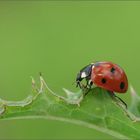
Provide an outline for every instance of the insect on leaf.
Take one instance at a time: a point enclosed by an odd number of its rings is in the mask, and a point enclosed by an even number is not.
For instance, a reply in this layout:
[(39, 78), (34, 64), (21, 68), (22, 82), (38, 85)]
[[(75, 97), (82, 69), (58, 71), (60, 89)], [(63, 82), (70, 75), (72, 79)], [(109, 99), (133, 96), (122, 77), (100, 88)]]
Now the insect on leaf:
[[(88, 95), (84, 96), (81, 90), (76, 93), (64, 88), (63, 89), (66, 94), (66, 97), (61, 96), (50, 89), (46, 83), (42, 76), (40, 78), (40, 87), (38, 87), (33, 79), (32, 80), (33, 93), (25, 99), (21, 101), (8, 101), (0, 99), (0, 117), (1, 121), (4, 120), (18, 119), (35, 118), (40, 118), (45, 119), (62, 121), (67, 122), (97, 130), (120, 139), (139, 139), (140, 135), (139, 110), (140, 101), (139, 103), (139, 95), (137, 98), (138, 100), (136, 104), (132, 103), (130, 107), (130, 111), (125, 108), (119, 103), (112, 99), (107, 91), (97, 87), (89, 91)], [(131, 110), (135, 110), (134, 112)]]

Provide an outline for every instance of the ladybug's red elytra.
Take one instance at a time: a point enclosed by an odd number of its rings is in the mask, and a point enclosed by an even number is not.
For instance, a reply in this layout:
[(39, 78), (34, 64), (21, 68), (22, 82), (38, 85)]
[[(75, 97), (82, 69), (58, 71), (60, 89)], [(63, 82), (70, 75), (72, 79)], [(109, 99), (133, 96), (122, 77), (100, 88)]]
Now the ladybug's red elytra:
[(87, 85), (85, 86), (91, 87), (92, 83), (93, 84), (97, 86), (107, 90), (111, 92), (124, 93), (127, 91), (128, 87), (128, 80), (126, 75), (123, 69), (119, 66), (118, 65), (111, 62), (95, 62), (97, 63), (92, 63), (88, 65), (82, 69), (80, 71), (77, 75), (76, 81), (77, 85), (77, 86), (82, 87), (81, 84), (81, 82), (84, 78), (87, 82)]

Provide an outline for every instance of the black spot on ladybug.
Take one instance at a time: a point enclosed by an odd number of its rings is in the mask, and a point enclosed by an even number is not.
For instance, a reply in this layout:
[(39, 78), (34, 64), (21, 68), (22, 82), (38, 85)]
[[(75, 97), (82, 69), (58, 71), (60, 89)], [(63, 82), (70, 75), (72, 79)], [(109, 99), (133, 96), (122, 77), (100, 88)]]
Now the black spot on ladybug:
[(115, 68), (113, 66), (110, 71), (112, 72), (110, 73), (114, 73), (115, 72)]
[(124, 89), (125, 85), (124, 81), (123, 83), (122, 81), (120, 84), (120, 89)]
[(105, 84), (107, 80), (104, 78), (100, 81), (104, 84)]

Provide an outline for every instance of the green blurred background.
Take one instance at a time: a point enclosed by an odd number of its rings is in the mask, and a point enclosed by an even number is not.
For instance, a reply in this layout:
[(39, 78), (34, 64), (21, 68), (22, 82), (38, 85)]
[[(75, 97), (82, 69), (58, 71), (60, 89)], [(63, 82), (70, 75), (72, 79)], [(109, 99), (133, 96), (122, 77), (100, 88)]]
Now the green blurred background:
[[(39, 1), (21, 2), (1, 2), (0, 3), (0, 97), (9, 100), (23, 100), (31, 91), (31, 81), (30, 76), (38, 77), (38, 73), (42, 72), (50, 87), (59, 93), (61, 93), (61, 88), (64, 87), (73, 90), (77, 90), (72, 84), (78, 71), (87, 64), (93, 61), (100, 61), (108, 60), (117, 63), (123, 67), (128, 75), (129, 81), (134, 87), (136, 91), (140, 91), (139, 83), (140, 79), (139, 75), (140, 67), (140, 2), (97, 2), (93, 1), (87, 2), (69, 2), (44, 1), (40, 2)], [(45, 120), (13, 120), (9, 121), (0, 121), (0, 139), (70, 139), (98, 139), (96, 138), (105, 139), (109, 138), (114, 139), (112, 137), (94, 130), (71, 124), (61, 122)], [(131, 102), (129, 90), (128, 93), (124, 95), (120, 95), (128, 104)]]

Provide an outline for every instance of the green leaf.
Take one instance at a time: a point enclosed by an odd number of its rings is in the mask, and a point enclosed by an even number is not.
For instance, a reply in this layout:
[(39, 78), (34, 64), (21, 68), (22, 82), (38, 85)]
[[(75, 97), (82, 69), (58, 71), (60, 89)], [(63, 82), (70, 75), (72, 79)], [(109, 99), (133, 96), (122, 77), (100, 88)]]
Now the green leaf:
[(138, 118), (136, 119), (140, 121), (140, 97), (136, 92), (132, 86), (130, 87), (131, 93), (131, 95), (132, 99), (131, 104), (129, 108), (130, 112), (131, 112), (137, 117)]
[[(121, 102), (112, 96), (110, 96), (110, 93), (100, 88), (95, 88), (90, 91), (87, 96), (84, 97), (83, 90), (76, 93), (70, 91), (66, 89), (63, 89), (67, 96), (63, 97), (52, 91), (48, 86), (42, 77), (40, 77), (40, 87), (36, 86), (35, 82), (32, 78), (33, 94), (28, 97), (22, 101), (7, 101), (0, 99), (0, 119), (2, 120), (13, 119), (40, 118), (44, 119), (57, 120), (71, 123), (83, 126), (90, 128), (95, 129), (104, 133), (106, 133), (120, 139), (139, 139), (140, 135), (140, 126), (139, 122), (135, 123), (133, 121), (138, 121), (139, 117), (134, 114), (126, 109)], [(131, 110), (133, 110), (133, 106), (135, 109), (135, 105), (131, 105)]]

